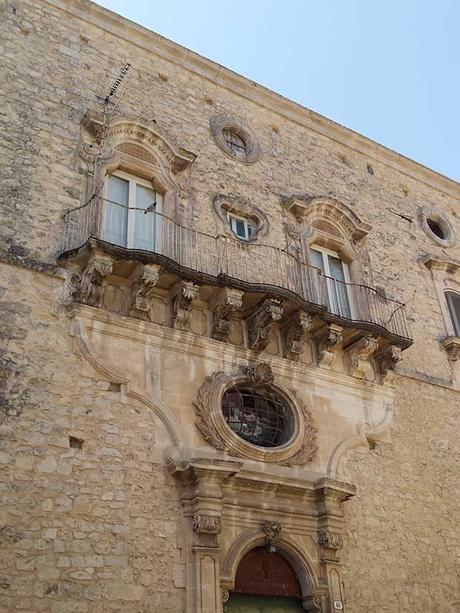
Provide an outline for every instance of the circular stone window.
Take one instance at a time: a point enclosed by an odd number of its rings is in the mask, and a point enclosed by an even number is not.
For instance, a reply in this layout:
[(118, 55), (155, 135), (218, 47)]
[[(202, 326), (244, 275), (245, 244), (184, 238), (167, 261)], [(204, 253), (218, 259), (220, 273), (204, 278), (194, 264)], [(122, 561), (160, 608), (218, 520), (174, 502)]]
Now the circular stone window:
[(293, 418), (290, 409), (285, 401), (267, 387), (254, 388), (243, 386), (235, 386), (225, 391), (222, 401), (222, 410), (226, 422), (233, 432), (242, 439), (256, 446), (267, 448), (281, 447), (291, 439), (293, 432)]
[(423, 207), (420, 211), (420, 219), (422, 228), (432, 241), (441, 246), (446, 247), (452, 246), (455, 242), (452, 228), (447, 216), (443, 213), (429, 207)]
[(258, 160), (260, 156), (260, 150), (253, 131), (243, 122), (237, 118), (229, 115), (220, 115), (211, 119), (210, 125), (211, 129), (211, 134), (215, 142), (223, 152), (234, 159), (250, 164)]

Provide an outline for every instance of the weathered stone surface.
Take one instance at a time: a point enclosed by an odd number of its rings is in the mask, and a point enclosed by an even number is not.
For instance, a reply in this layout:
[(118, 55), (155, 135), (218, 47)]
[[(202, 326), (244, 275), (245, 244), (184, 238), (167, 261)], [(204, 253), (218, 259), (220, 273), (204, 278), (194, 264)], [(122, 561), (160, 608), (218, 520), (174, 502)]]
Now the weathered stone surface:
[[(197, 458), (223, 459), (195, 429), (193, 403), (205, 378), (221, 368), (231, 373), (241, 365), (254, 367), (259, 355), (270, 364), (281, 387), (307, 401), (318, 429), (318, 454), (308, 468), (279, 466), (270, 478), (266, 463), (251, 463), (251, 477), (241, 488), (205, 481), (196, 499), (207, 496), (217, 508), (223, 496), (245, 501), (250, 510), (222, 512), (219, 554), (200, 560), (206, 571), (221, 563), (243, 531), (255, 531), (267, 520), (282, 517), (283, 533), (307, 553), (320, 577), (317, 534), (330, 528), (316, 525), (318, 514), (309, 508), (309, 494), (296, 494), (296, 489), (328, 474), (357, 484), (358, 495), (344, 504), (347, 523), (342, 523), (340, 504), (328, 500), (338, 524), (329, 531), (345, 535), (341, 556), (347, 611), (455, 611), (460, 599), (458, 576), (459, 472), (458, 412), (460, 384), (459, 360), (452, 362), (438, 341), (448, 335), (430, 271), (420, 263), (423, 254), (460, 259), (458, 245), (447, 250), (431, 241), (416, 221), (421, 204), (440, 208), (449, 218), (455, 235), (460, 236), (459, 186), (358, 136), (310, 114), (205, 61), (175, 49), (172, 62), (170, 44), (117, 18), (107, 21), (105, 10), (78, 0), (24, 1), (5, 5), (0, 26), (2, 45), (2, 92), (0, 174), (2, 217), (0, 248), (0, 536), (1, 549), (0, 608), (5, 611), (166, 613), (192, 610), (192, 518), (195, 513), (221, 515), (220, 508), (188, 509), (186, 495), (166, 469), (171, 453), (186, 449)], [(194, 164), (175, 174), (178, 188), (173, 212), (179, 222), (214, 236), (219, 223), (212, 202), (217, 193), (246, 199), (268, 219), (264, 241), (282, 250), (286, 245), (285, 223), (298, 223), (282, 205), (280, 195), (327, 195), (341, 202), (374, 228), (357, 247), (366, 281), (407, 303), (414, 342), (401, 363), (382, 364), (386, 349), (380, 346), (374, 357), (383, 379), (391, 374), (393, 389), (383, 388), (372, 374), (373, 357), (352, 377), (353, 366), (338, 345), (318, 347), (316, 359), (327, 367), (318, 371), (297, 333), (287, 340), (298, 361), (283, 359), (287, 346), (277, 319), (260, 324), (263, 340), (247, 334), (245, 321), (256, 301), (248, 306), (241, 295), (231, 315), (221, 312), (216, 325), (204, 287), (171, 310), (166, 289), (133, 287), (123, 317), (99, 308), (106, 276), (96, 279), (99, 288), (82, 311), (63, 311), (62, 298), (67, 273), (56, 261), (62, 239), (62, 213), (86, 203), (85, 164), (78, 153), (83, 115), (101, 111), (107, 88), (128, 58), (130, 62), (129, 85), (117, 113), (156, 124), (184, 149), (200, 153)], [(261, 158), (253, 165), (241, 165), (216, 147), (210, 135), (210, 119), (222, 113), (247, 120), (260, 144)], [(343, 444), (348, 450), (334, 464), (333, 452)], [(459, 287), (458, 273), (445, 271), (444, 277)], [(394, 410), (391, 436), (387, 416)], [(117, 23), (125, 39), (112, 32)], [(134, 295), (135, 318), (129, 317)], [(251, 483), (261, 478), (261, 491)]]

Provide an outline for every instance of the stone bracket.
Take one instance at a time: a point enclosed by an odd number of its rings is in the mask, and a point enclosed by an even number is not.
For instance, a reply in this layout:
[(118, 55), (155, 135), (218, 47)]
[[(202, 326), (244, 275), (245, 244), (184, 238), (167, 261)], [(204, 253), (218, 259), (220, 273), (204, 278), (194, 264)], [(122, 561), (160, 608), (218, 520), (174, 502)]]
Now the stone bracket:
[(261, 301), (256, 307), (253, 313), (246, 319), (247, 327), (249, 348), (258, 351), (265, 349), (268, 346), (270, 338), (270, 330), (273, 323), (281, 319), (283, 308), (283, 301), (275, 297), (268, 297)]
[(155, 287), (158, 283), (160, 279), (161, 269), (160, 265), (150, 264), (140, 268), (137, 278), (132, 285), (130, 315), (139, 319), (150, 320), (151, 303), (153, 296)]
[(393, 383), (395, 376), (395, 370), (396, 366), (401, 359), (402, 351), (400, 347), (393, 345), (389, 345), (381, 354), (377, 356), (377, 362), (379, 367), (380, 375), (382, 383)]
[(103, 291), (104, 279), (112, 273), (113, 264), (112, 257), (98, 253), (93, 254), (87, 266), (82, 274), (80, 288), (80, 300), (85, 304), (96, 307), (101, 307), (103, 302)]
[(329, 324), (327, 327), (322, 329), (317, 337), (318, 343), (318, 366), (323, 369), (330, 370), (335, 359), (335, 350), (343, 341), (343, 335), (342, 337), (343, 328), (335, 324)]
[(445, 350), (447, 351), (450, 361), (454, 362), (460, 359), (460, 337), (455, 336), (451, 336), (444, 339), (441, 343)]
[(343, 538), (341, 534), (335, 533), (327, 529), (318, 531), (317, 542), (320, 548), (320, 559), (324, 562), (338, 562), (338, 551), (343, 548)]
[(171, 293), (172, 299), (172, 324), (174, 328), (185, 331), (188, 331), (190, 327), (190, 318), (192, 310), (193, 302), (198, 296), (200, 286), (190, 281), (180, 280), (175, 285)]
[(213, 322), (211, 335), (214, 339), (227, 342), (230, 331), (230, 320), (231, 314), (241, 308), (244, 292), (236, 289), (228, 288), (223, 288), (217, 295), (211, 306)]
[(370, 335), (365, 335), (350, 346), (347, 349), (350, 359), (351, 371), (352, 376), (358, 379), (365, 379), (366, 375), (372, 370), (372, 365), (370, 361), (378, 348), (378, 339)]
[(306, 312), (299, 310), (297, 310), (288, 320), (283, 326), (283, 331), (285, 350), (285, 357), (298, 361), (302, 353), (308, 336), (314, 325), (314, 318)]

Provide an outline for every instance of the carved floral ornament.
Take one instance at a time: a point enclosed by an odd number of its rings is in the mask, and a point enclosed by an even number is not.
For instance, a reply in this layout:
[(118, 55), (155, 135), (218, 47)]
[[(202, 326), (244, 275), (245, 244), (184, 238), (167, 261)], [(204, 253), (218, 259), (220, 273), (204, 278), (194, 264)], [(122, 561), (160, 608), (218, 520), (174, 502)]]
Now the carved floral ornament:
[[(294, 391), (282, 389), (276, 385), (272, 371), (268, 364), (260, 363), (252, 368), (246, 367), (233, 375), (222, 372), (216, 372), (206, 378), (199, 391), (195, 406), (197, 414), (197, 426), (206, 441), (219, 450), (232, 456), (246, 458), (253, 460), (278, 463), (287, 466), (302, 465), (312, 461), (317, 453), (317, 431), (310, 411), (304, 402), (299, 399)], [(292, 434), (287, 442), (276, 447), (267, 448), (258, 446), (239, 437), (227, 424), (222, 409), (222, 399), (226, 390), (241, 384), (252, 386), (261, 386), (271, 390), (281, 397), (290, 411), (290, 426)]]

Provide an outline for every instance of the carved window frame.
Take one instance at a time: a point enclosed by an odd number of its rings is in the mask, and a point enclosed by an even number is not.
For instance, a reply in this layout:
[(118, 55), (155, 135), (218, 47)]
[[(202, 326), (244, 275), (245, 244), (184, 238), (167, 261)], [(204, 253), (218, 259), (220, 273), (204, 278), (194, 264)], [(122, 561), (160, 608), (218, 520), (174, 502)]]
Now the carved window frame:
[[(226, 235), (244, 244), (249, 244), (255, 242), (268, 233), (269, 226), (267, 217), (260, 209), (251, 203), (248, 199), (238, 196), (232, 195), (216, 194), (213, 199), (213, 209), (218, 218), (221, 223), (221, 231)], [(231, 228), (229, 214), (246, 219), (252, 222), (252, 226), (253, 230), (251, 235), (248, 239), (244, 239), (237, 236)]]
[(444, 333), (440, 332), (439, 339), (441, 344), (448, 353), (450, 360), (458, 362), (460, 356), (460, 336), (456, 330), (452, 320), (446, 295), (450, 292), (460, 295), (460, 261), (452, 259), (444, 259), (430, 256), (426, 256), (423, 261), (425, 265), (431, 272), (432, 277), (439, 303), (444, 325)]
[[(179, 194), (179, 174), (189, 167), (195, 159), (195, 155), (179, 147), (172, 138), (168, 135), (156, 124), (148, 124), (141, 119), (122, 116), (109, 120), (107, 127), (103, 129), (103, 120), (98, 114), (89, 113), (83, 121), (83, 139), (79, 148), (79, 154), (86, 164), (85, 170), (88, 176), (86, 190), (86, 201), (96, 193), (100, 193), (101, 186), (105, 184), (107, 175), (120, 171), (150, 182), (156, 192), (162, 196), (162, 213), (172, 218), (177, 217)], [(141, 156), (132, 155), (126, 150), (129, 145), (141, 148), (145, 155)]]
[[(230, 455), (256, 461), (282, 464), (290, 466), (311, 462), (317, 453), (316, 437), (317, 431), (310, 410), (297, 396), (294, 391), (279, 386), (271, 380), (263, 382), (254, 380), (243, 371), (232, 375), (222, 372), (216, 372), (205, 380), (199, 391), (195, 406), (198, 418), (196, 424), (204, 438), (217, 449)], [(290, 439), (281, 446), (272, 448), (259, 447), (244, 440), (235, 433), (226, 422), (222, 409), (222, 401), (224, 393), (232, 387), (243, 385), (247, 387), (256, 386), (262, 384), (281, 397), (288, 407), (292, 416), (292, 433)]]
[(366, 284), (371, 282), (371, 271), (368, 251), (366, 245), (366, 237), (372, 229), (370, 225), (364, 222), (347, 206), (335, 199), (321, 196), (307, 197), (295, 195), (283, 200), (283, 207), (294, 216), (300, 233), (302, 237), (304, 256), (306, 262), (311, 265), (310, 248), (316, 245), (326, 250), (336, 253), (343, 262), (349, 267), (350, 275), (349, 282), (357, 284)]
[[(260, 159), (261, 153), (260, 147), (253, 131), (245, 122), (232, 115), (222, 114), (212, 118), (210, 124), (211, 136), (218, 147), (229, 157), (235, 161), (247, 164), (252, 164), (256, 162)], [(247, 155), (243, 156), (235, 154), (225, 137), (225, 132), (233, 132), (244, 141)]]

